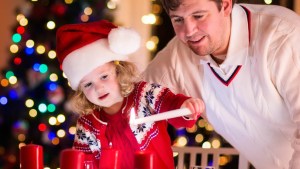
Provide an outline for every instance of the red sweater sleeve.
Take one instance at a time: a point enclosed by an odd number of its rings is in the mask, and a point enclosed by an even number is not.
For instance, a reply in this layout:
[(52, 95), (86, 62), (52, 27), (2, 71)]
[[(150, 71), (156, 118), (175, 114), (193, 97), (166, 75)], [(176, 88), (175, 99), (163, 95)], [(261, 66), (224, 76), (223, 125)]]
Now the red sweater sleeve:
[[(161, 113), (172, 110), (179, 109), (185, 100), (191, 98), (182, 94), (175, 94), (168, 89), (169, 88), (164, 88), (164, 90), (162, 90), (161, 97), (157, 100), (158, 104), (156, 104), (160, 107), (159, 112), (160, 113)], [(176, 128), (185, 127), (191, 127), (195, 124), (196, 120), (182, 117), (176, 117), (178, 118), (167, 119), (168, 123), (169, 123)]]

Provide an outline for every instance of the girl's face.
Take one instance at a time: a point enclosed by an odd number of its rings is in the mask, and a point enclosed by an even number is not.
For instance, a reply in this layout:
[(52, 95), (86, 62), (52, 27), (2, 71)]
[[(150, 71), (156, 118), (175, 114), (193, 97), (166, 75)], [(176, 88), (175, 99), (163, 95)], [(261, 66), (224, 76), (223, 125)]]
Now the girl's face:
[(112, 106), (121, 105), (119, 104), (123, 102), (123, 97), (121, 94), (120, 86), (117, 79), (116, 69), (115, 64), (111, 63), (107, 63), (101, 66), (100, 66), (85, 76), (83, 78), (80, 83), (80, 87), (83, 92), (88, 100), (92, 103), (96, 105), (100, 106), (104, 108), (112, 108)]

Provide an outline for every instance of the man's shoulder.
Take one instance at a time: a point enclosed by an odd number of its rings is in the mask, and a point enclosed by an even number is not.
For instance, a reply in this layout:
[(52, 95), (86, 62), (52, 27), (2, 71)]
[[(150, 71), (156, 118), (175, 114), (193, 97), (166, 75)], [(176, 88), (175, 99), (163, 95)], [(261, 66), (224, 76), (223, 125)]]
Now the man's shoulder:
[(154, 59), (158, 59), (163, 62), (166, 61), (169, 63), (173, 61), (173, 62), (177, 62), (179, 60), (184, 60), (188, 59), (185, 57), (188, 57), (193, 53), (190, 48), (177, 37), (175, 36), (170, 40), (166, 46), (157, 53)]
[(282, 6), (276, 5), (266, 5), (252, 4), (240, 3), (239, 5), (243, 6), (249, 10), (253, 15), (255, 18), (255, 15), (260, 17), (265, 16), (265, 17), (277, 19), (287, 21), (285, 22), (295, 23), (295, 21), (299, 23), (300, 23), (300, 18), (298, 14), (290, 9), (287, 8)]
[(241, 3), (237, 3), (240, 5), (245, 7), (251, 11), (254, 12), (265, 13), (263, 12), (269, 13), (273, 13), (277, 15), (279, 15), (281, 14), (278, 14), (278, 10), (281, 11), (293, 11), (285, 7), (277, 5), (273, 5), (257, 4)]
[(167, 45), (163, 47), (158, 53), (158, 54), (164, 52), (164, 53), (167, 52), (172, 53), (176, 50), (177, 46), (179, 46), (181, 43), (179, 39), (175, 36), (166, 44)]
[(176, 61), (178, 57), (178, 49), (180, 45), (181, 42), (180, 41), (177, 37), (174, 37), (174, 38), (170, 40), (166, 46), (158, 52), (148, 66), (156, 66), (154, 67), (165, 65), (165, 66), (168, 65), (172, 64), (172, 61), (173, 63), (175, 59)]

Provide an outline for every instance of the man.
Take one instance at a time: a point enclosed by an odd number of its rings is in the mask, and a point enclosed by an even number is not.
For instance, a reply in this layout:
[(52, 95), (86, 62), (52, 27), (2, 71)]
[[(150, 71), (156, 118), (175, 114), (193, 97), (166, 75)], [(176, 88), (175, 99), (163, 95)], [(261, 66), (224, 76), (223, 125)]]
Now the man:
[(300, 169), (300, 68), (300, 17), (295, 13), (283, 7), (267, 5), (235, 4), (230, 0), (162, 0), (163, 5), (171, 20), (176, 35), (163, 50), (159, 52), (144, 73), (144, 78), (148, 81), (156, 82), (169, 87), (173, 91), (187, 94), (193, 97), (200, 97), (206, 102), (206, 117), (217, 132), (221, 135), (237, 149), (253, 164), (256, 169)]

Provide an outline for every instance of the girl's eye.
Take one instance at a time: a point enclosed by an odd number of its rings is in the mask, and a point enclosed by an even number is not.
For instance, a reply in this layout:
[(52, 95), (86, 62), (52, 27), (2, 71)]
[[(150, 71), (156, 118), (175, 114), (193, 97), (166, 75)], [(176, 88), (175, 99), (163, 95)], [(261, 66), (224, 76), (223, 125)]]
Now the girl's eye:
[(84, 88), (87, 88), (91, 86), (93, 84), (91, 82), (86, 84), (85, 83)]
[(108, 75), (103, 75), (99, 78), (102, 80), (104, 80), (108, 79)]

